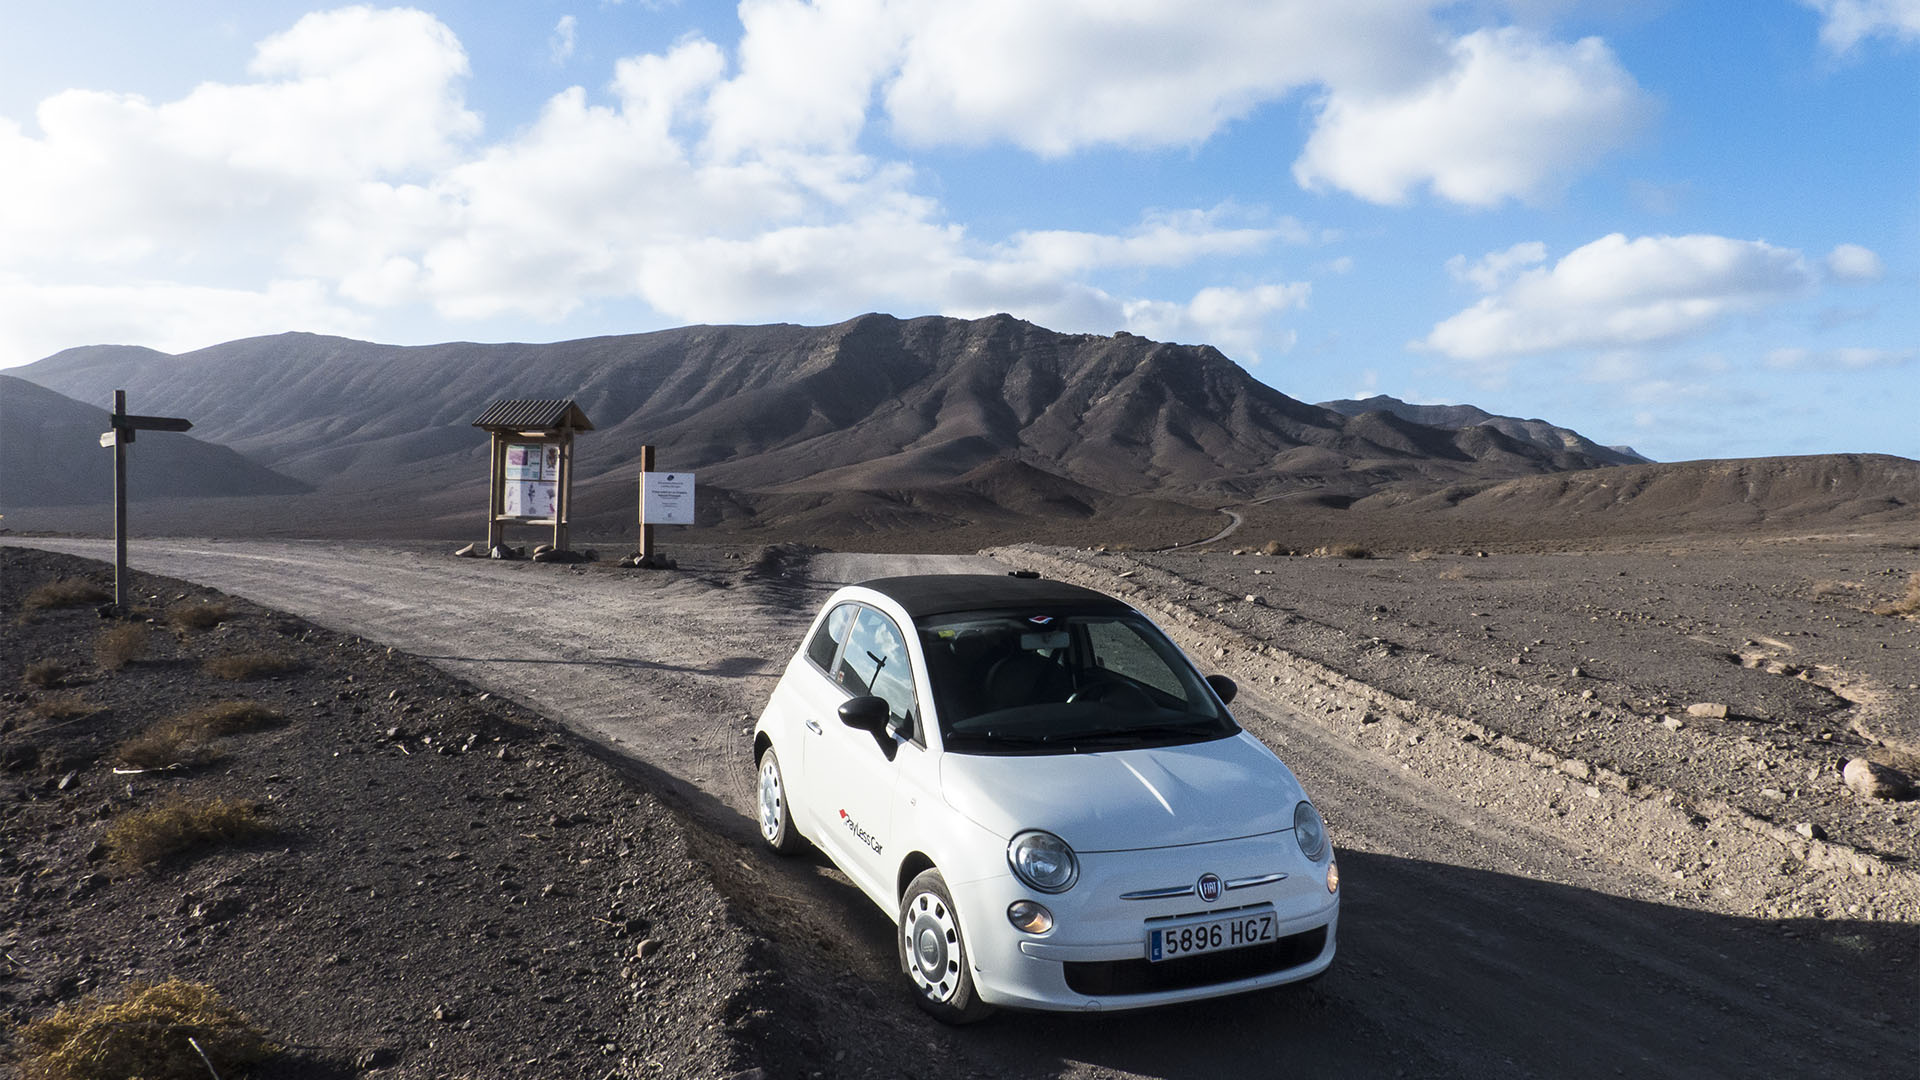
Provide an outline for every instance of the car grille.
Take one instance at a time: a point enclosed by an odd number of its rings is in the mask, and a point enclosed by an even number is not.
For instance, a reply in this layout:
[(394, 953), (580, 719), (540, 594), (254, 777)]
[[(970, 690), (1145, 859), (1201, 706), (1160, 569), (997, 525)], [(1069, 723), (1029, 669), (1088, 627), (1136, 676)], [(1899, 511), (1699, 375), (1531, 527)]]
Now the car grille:
[(1327, 929), (1323, 926), (1264, 945), (1200, 955), (1156, 963), (1143, 959), (1096, 962), (1067, 962), (1063, 964), (1067, 986), (1076, 993), (1089, 996), (1140, 994), (1207, 986), (1275, 973), (1313, 960), (1325, 947)]

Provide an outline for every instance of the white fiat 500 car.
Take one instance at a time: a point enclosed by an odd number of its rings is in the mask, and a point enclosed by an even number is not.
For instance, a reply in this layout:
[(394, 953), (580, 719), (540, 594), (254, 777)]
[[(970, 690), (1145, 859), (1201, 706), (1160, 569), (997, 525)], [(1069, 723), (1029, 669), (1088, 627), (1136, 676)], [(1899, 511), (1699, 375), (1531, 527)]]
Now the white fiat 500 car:
[(880, 579), (842, 588), (826, 601), (756, 726), (761, 835), (776, 852), (791, 853), (810, 840), (897, 922), (900, 960), (924, 1008), (949, 1023), (976, 1021), (997, 1006), (1061, 1010), (1127, 1009), (1236, 993), (1312, 978), (1333, 962), (1339, 899), (1338, 870), (1321, 817), (1288, 767), (1228, 714), (1235, 687), (1225, 676), (1201, 677), (1180, 650), (1136, 609), (1096, 591), (1028, 576), (938, 575)]

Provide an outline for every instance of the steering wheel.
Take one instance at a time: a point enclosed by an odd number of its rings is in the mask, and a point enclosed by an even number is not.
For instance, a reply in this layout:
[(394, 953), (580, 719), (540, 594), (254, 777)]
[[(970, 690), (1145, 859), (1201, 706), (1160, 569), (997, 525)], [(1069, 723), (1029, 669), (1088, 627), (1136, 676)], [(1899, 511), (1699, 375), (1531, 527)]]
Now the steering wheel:
[(1127, 682), (1111, 677), (1097, 677), (1072, 693), (1067, 699), (1067, 703), (1089, 703), (1102, 702), (1127, 711), (1142, 711), (1153, 707), (1153, 701), (1142, 689)]

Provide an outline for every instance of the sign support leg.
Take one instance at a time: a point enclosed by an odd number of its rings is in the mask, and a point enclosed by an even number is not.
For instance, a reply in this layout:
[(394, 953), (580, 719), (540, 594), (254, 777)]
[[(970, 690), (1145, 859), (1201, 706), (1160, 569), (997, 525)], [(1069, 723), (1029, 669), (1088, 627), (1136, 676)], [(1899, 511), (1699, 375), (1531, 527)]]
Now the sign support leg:
[(652, 566), (655, 555), (653, 539), (653, 526), (646, 521), (645, 512), (645, 476), (654, 470), (654, 447), (650, 445), (642, 445), (640, 458), (641, 488), (638, 555), (641, 566)]
[[(126, 612), (127, 556), (126, 432), (116, 428), (113, 445), (115, 566), (114, 571), (114, 603), (117, 614)], [(126, 415), (126, 391), (117, 389), (114, 393), (113, 413), (116, 419)]]

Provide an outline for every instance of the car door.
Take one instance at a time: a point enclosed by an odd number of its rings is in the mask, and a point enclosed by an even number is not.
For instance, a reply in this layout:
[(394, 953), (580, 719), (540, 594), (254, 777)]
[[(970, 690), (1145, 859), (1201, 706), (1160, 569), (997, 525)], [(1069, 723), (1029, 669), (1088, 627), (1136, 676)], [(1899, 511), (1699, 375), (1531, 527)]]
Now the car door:
[(896, 622), (877, 609), (862, 605), (855, 616), (832, 675), (841, 692), (840, 701), (870, 693), (887, 701), (895, 730), (882, 737), (841, 723), (835, 710), (820, 718), (823, 731), (809, 748), (809, 774), (816, 787), (812, 798), (824, 820), (819, 823), (820, 834), (840, 865), (872, 896), (892, 898), (892, 867), (898, 864), (898, 852), (893, 850), (893, 805), (899, 777), (899, 754), (921, 752), (911, 739), (920, 721), (914, 679), (905, 638)]

